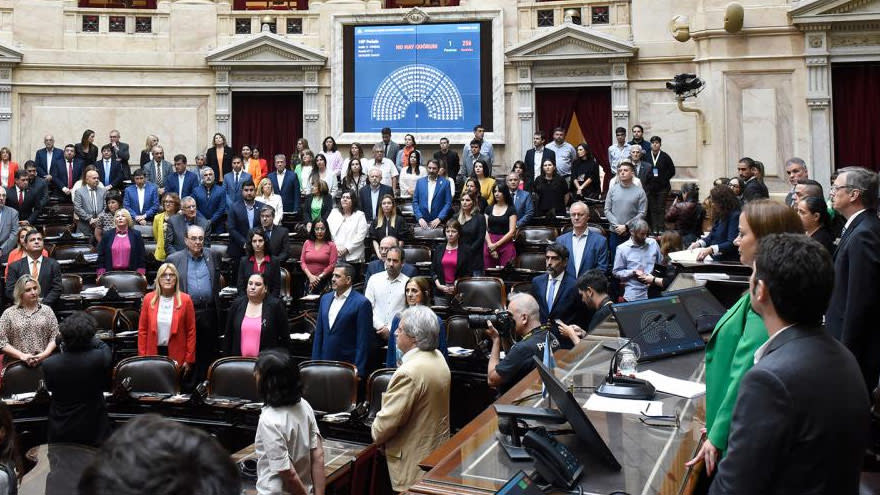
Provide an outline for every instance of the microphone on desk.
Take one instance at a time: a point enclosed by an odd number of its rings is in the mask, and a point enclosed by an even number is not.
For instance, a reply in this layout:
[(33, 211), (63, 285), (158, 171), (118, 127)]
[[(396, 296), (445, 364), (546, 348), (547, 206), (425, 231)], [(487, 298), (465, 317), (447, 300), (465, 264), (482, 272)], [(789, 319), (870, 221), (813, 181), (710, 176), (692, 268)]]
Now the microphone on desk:
[(628, 340), (616, 350), (610, 361), (608, 373), (604, 381), (597, 389), (595, 393), (601, 396), (613, 398), (647, 400), (653, 399), (656, 391), (653, 385), (648, 381), (632, 377), (614, 376), (620, 352), (634, 341), (642, 336), (659, 322), (668, 323), (678, 316), (674, 313), (665, 316), (661, 313), (644, 324), (638, 334)]

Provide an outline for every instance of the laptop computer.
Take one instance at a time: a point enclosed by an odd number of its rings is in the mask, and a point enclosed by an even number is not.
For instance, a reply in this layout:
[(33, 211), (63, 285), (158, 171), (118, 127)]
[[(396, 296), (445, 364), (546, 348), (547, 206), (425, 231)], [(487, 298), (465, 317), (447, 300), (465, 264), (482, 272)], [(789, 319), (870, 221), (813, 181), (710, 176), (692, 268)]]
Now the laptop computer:
[(696, 329), (693, 321), (681, 297), (677, 295), (617, 304), (612, 305), (612, 312), (616, 317), (622, 337), (633, 338), (640, 348), (641, 354), (639, 361), (648, 361), (700, 350), (706, 346)]

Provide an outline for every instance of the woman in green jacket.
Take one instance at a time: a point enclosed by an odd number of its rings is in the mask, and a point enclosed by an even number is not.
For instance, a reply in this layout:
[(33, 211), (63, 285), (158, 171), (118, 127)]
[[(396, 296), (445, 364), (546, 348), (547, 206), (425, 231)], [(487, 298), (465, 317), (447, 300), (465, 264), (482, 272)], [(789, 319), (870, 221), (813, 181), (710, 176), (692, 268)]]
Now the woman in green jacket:
[[(696, 456), (685, 465), (692, 466), (701, 461), (705, 462), (707, 474), (712, 475), (723, 453), (726, 449), (731, 418), (736, 401), (741, 378), (754, 365), (754, 353), (768, 338), (767, 331), (759, 315), (752, 310), (748, 290), (725, 314), (715, 327), (706, 348), (705, 366), (706, 396), (706, 439)], [(739, 249), (741, 264), (752, 266), (759, 240), (768, 234), (779, 233), (804, 234), (798, 216), (792, 209), (772, 200), (758, 200), (747, 203), (739, 217), (739, 234), (735, 241)]]

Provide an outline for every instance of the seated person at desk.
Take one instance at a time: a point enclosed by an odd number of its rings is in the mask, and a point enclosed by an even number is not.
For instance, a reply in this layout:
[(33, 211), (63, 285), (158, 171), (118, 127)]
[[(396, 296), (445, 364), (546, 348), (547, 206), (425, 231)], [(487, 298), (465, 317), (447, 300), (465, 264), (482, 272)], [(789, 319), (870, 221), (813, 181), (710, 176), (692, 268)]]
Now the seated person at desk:
[[(366, 265), (364, 272), (364, 282), (367, 283), (372, 275), (385, 271), (385, 260), (389, 249), (395, 246), (399, 246), (399, 242), (397, 238), (392, 236), (387, 236), (380, 241), (378, 251), (379, 259), (371, 261)], [(418, 270), (414, 265), (404, 262), (401, 272), (408, 277), (413, 277), (418, 275)]]
[(402, 353), (402, 364), (394, 373), (382, 398), (381, 408), (372, 424), (372, 436), (376, 444), (383, 447), (394, 492), (404, 492), (423, 475), (423, 471), (419, 467), (419, 462), (448, 439), (450, 428), (450, 409), (451, 375), (447, 364), (441, 353), (437, 351), (440, 329), (437, 316), (427, 306), (417, 305), (406, 309), (401, 314), (396, 336), (396, 345)]
[(225, 340), (226, 348), (224, 353), (228, 356), (256, 357), (260, 351), (275, 348), (287, 349), (289, 339), (289, 331), (285, 308), (280, 300), (269, 296), (264, 275), (260, 273), (252, 273), (247, 280), (246, 294), (235, 301), (229, 310)]
[[(407, 308), (419, 305), (430, 307), (430, 283), (428, 277), (423, 277), (419, 276), (408, 280), (405, 286), (405, 303)], [(403, 354), (396, 345), (396, 331), (400, 322), (400, 314), (396, 314), (392, 320), (386, 355), (386, 367), (395, 368), (399, 366)], [(442, 320), (438, 315), (437, 319), (440, 330), (438, 349), (442, 352), (444, 356), (447, 355), (447, 345), (445, 328)]]
[(740, 205), (732, 189), (726, 186), (715, 186), (710, 192), (710, 203), (712, 211), (711, 215), (714, 220), (712, 228), (709, 234), (691, 244), (688, 249), (699, 249), (696, 257), (697, 261), (702, 261), (710, 254), (715, 261), (735, 261), (738, 257), (737, 247), (734, 242), (738, 235), (739, 231)]
[(114, 217), (116, 228), (103, 236), (98, 248), (97, 271), (98, 281), (108, 271), (135, 271), (143, 275), (146, 273), (145, 260), (145, 248), (143, 239), (140, 232), (131, 228), (134, 223), (127, 209), (118, 209)]
[(615, 277), (625, 283), (624, 299), (629, 302), (648, 298), (648, 280), (645, 275), (649, 275), (654, 271), (654, 266), (663, 260), (656, 240), (647, 236), (651, 228), (644, 219), (637, 219), (630, 222), (628, 227), (631, 237), (619, 246), (616, 253), (612, 272)]
[[(78, 484), (78, 493), (82, 495), (118, 495), (126, 493), (145, 493), (156, 494), (167, 493), (170, 479), (175, 481), (173, 487), (181, 493), (196, 495), (241, 495), (239, 472), (228, 453), (214, 437), (200, 430), (154, 414), (139, 415), (122, 425), (99, 450), (93, 461), (85, 471)], [(199, 476), (181, 476), (181, 469), (184, 465)], [(157, 451), (165, 455), (158, 456)]]
[(14, 289), (14, 304), (6, 309), (0, 317), (0, 351), (11, 358), (24, 361), (27, 366), (33, 367), (38, 365), (52, 354), (56, 347), (55, 339), (58, 334), (58, 322), (51, 308), (39, 302), (40, 283), (29, 274), (24, 274), (7, 286)]
[(145, 295), (140, 314), (138, 332), (138, 356), (157, 355), (170, 357), (181, 367), (184, 377), (188, 376), (195, 363), (196, 343), (196, 322), (194, 306), (189, 295), (181, 292), (177, 268), (169, 263), (163, 263), (156, 272), (156, 290)]
[[(547, 272), (533, 278), (531, 282), (531, 294), (539, 304), (541, 323), (549, 327), (558, 340), (561, 336), (557, 322), (586, 326), (586, 320), (587, 312), (576, 289), (576, 281), (573, 275), (565, 271), (568, 264), (569, 252), (565, 247), (557, 243), (552, 243), (545, 250), (545, 256)], [(562, 348), (571, 348), (574, 344), (567, 338), (559, 340)]]
[(302, 396), (302, 387), (298, 364), (287, 353), (277, 350), (268, 350), (259, 354), (254, 370), (260, 400), (264, 403), (257, 427), (254, 447), (257, 458), (257, 494), (270, 495), (284, 493), (324, 494), (325, 475), (323, 441), (311, 406)]
[(859, 494), (861, 468), (870, 433), (870, 409), (859, 364), (851, 353), (822, 328), (823, 314), (828, 306), (834, 281), (834, 269), (830, 255), (819, 243), (799, 234), (771, 234), (760, 240), (750, 281), (751, 306), (763, 321), (770, 339), (754, 353), (754, 365), (742, 378), (731, 424), (727, 453), (709, 490), (710, 495), (774, 493)]
[(244, 295), (250, 275), (254, 273), (260, 273), (264, 275), (268, 292), (275, 297), (280, 297), (281, 278), (279, 262), (266, 252), (267, 243), (265, 239), (265, 233), (260, 227), (249, 231), (245, 245), (246, 255), (241, 258), (238, 267), (237, 288), (239, 296)]
[(62, 280), (62, 271), (59, 263), (54, 259), (43, 255), (43, 236), (38, 230), (32, 230), (26, 234), (25, 241), (26, 256), (13, 263), (9, 264), (8, 269), (6, 288), (6, 294), (7, 300), (13, 299), (13, 290), (15, 283), (20, 277), (27, 274), (36, 275), (39, 285), (41, 303), (52, 308), (57, 303), (63, 291)]
[[(503, 360), (500, 360), (501, 338), (496, 328), (489, 322), (485, 333), (491, 340), (492, 344), (487, 371), (489, 386), (497, 388), (501, 396), (535, 368), (533, 356), (542, 358), (548, 335), (549, 329), (540, 324), (540, 311), (538, 303), (532, 295), (519, 293), (511, 296), (508, 303), (508, 310), (512, 315), (514, 322), (513, 337), (520, 339), (510, 349)], [(559, 348), (559, 343), (551, 333), (549, 337), (552, 352)]]
[(106, 379), (110, 373), (112, 361), (112, 350), (103, 342), (95, 337), (97, 322), (92, 316), (84, 312), (75, 312), (63, 320), (60, 329), (60, 352), (47, 358), (42, 365), (46, 387), (52, 396), (48, 416), (47, 436), (49, 443), (74, 443), (95, 446), (100, 445), (110, 434), (110, 423), (103, 394)]

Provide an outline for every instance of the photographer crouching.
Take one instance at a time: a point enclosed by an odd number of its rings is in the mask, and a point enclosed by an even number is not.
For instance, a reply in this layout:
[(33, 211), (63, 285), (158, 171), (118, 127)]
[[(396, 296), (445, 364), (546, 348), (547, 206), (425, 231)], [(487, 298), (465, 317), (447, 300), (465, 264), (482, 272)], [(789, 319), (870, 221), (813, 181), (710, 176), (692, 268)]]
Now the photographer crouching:
[[(474, 319), (481, 319), (486, 329), (486, 334), (492, 341), (487, 374), (489, 385), (499, 390), (499, 394), (502, 395), (529, 373), (535, 366), (532, 356), (536, 356), (540, 359), (543, 355), (549, 327), (541, 325), (539, 306), (537, 302), (531, 295), (519, 293), (511, 296), (508, 305), (508, 312), (498, 313), (489, 317), (469, 317), (472, 326), (483, 326)], [(515, 343), (502, 361), (500, 358), (502, 332), (509, 335), (512, 330)], [(549, 337), (552, 352), (559, 348), (559, 343), (551, 333)]]

